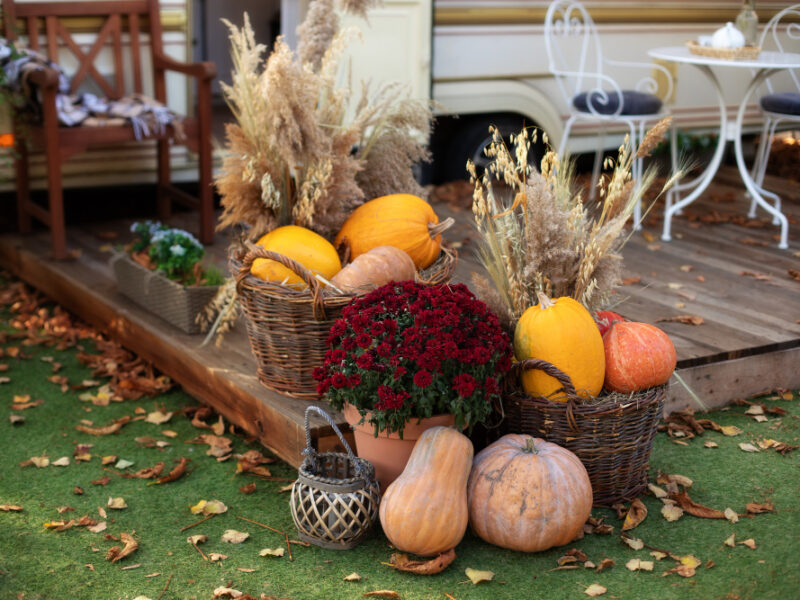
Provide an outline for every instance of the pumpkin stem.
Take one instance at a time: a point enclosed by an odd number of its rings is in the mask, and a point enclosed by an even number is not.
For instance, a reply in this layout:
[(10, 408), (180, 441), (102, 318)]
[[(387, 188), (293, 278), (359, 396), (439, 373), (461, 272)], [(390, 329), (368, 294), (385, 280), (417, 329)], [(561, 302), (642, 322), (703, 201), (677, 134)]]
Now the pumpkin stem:
[(533, 454), (539, 454), (535, 446), (533, 437), (527, 437), (525, 447), (521, 449), (524, 453)]
[(441, 222), (435, 224), (431, 223), (428, 224), (428, 228), (431, 239), (434, 239), (446, 230), (452, 226), (455, 222), (454, 218), (450, 217)]
[(540, 291), (537, 294), (539, 301), (540, 308), (544, 310), (553, 306), (554, 306), (555, 302), (551, 299), (544, 293)]

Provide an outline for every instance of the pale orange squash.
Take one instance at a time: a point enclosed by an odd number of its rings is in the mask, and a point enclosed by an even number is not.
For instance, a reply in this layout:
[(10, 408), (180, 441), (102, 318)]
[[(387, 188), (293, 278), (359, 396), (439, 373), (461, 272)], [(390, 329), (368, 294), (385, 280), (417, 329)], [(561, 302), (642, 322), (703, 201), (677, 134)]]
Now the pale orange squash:
[(417, 273), (414, 263), (406, 252), (393, 246), (378, 246), (357, 257), (334, 276), (331, 280), (332, 285), (344, 292), (356, 294), (365, 293), (393, 281), (415, 281)]
[(518, 551), (535, 552), (570, 543), (581, 533), (585, 522), (590, 515), (593, 499), (590, 479), (584, 466), (575, 454), (557, 445), (528, 435), (508, 434), (482, 450), (476, 455), (468, 482), (469, 523), (477, 535), (491, 544)]
[(403, 473), (387, 488), (380, 505), (379, 514), (384, 533), (393, 545), (399, 550), (423, 556), (431, 556), (454, 548), (464, 536), (468, 523), (467, 493), (466, 488), (473, 457), (473, 447), (469, 438), (452, 428), (438, 426), (426, 430), (420, 437), (414, 447)]
[(603, 337), (606, 361), (605, 384), (606, 389), (626, 393), (635, 392), (666, 383), (675, 369), (677, 357), (675, 348), (669, 337), (660, 329), (650, 324), (637, 322), (618, 322), (613, 324)]
[[(329, 281), (341, 268), (341, 262), (333, 245), (320, 235), (308, 229), (293, 225), (287, 225), (273, 230), (260, 238), (256, 244), (268, 250), (284, 255), (298, 262), (314, 274), (318, 274)], [(269, 281), (306, 287), (301, 277), (285, 266), (274, 260), (259, 258), (252, 263), (251, 272), (254, 276)]]
[[(520, 318), (515, 329), (514, 342), (515, 355), (519, 361), (535, 358), (549, 362), (569, 376), (579, 396), (587, 399), (595, 396), (602, 390), (605, 373), (605, 356), (602, 337), (592, 316), (581, 304), (569, 297), (563, 297), (552, 300), (540, 292), (539, 304), (528, 308)], [(522, 385), (528, 395), (540, 397), (548, 397), (553, 400), (567, 401), (565, 394), (551, 395), (563, 386), (558, 380), (540, 370), (526, 370), (522, 376)]]
[(387, 245), (399, 248), (407, 252), (418, 269), (424, 269), (431, 265), (440, 254), (442, 240), (441, 233), (453, 224), (453, 219), (449, 218), (441, 223), (430, 204), (421, 198), (410, 194), (393, 194), (377, 198), (363, 204), (352, 213), (336, 236), (334, 243), (337, 247), (343, 243), (349, 248), (351, 260), (376, 247)]

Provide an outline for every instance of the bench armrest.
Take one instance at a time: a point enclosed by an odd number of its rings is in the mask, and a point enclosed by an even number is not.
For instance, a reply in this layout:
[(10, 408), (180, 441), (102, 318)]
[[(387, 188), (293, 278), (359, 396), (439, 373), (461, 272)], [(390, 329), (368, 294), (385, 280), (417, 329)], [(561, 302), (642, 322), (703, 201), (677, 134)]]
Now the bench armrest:
[(162, 53), (156, 53), (154, 56), (154, 67), (158, 69), (174, 71), (203, 80), (210, 80), (216, 77), (216, 65), (212, 62), (182, 63), (171, 58)]
[(29, 81), (37, 86), (40, 90), (51, 89), (57, 90), (59, 86), (59, 74), (57, 70), (43, 66), (31, 72), (28, 76)]

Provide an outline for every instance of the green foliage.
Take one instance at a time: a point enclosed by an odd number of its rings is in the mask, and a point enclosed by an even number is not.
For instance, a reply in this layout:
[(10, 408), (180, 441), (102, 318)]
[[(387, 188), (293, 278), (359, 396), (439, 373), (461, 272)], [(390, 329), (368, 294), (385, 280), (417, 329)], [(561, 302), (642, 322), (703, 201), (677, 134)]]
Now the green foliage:
[(169, 278), (185, 285), (219, 285), (225, 280), (219, 269), (201, 269), (197, 266), (204, 256), (204, 248), (194, 236), (183, 230), (169, 227), (161, 223), (148, 221), (134, 223), (130, 229), (137, 236), (130, 248), (131, 252), (146, 252), (155, 269), (162, 272)]

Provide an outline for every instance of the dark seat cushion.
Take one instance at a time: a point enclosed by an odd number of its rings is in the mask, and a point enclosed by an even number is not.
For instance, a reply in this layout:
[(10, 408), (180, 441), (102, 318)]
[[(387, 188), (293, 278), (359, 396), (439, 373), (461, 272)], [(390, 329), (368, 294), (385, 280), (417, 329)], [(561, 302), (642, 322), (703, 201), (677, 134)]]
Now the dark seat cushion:
[[(658, 113), (662, 106), (662, 101), (654, 95), (631, 90), (622, 90), (622, 105), (621, 115), (648, 115)], [(617, 112), (619, 96), (614, 92), (608, 92), (608, 102), (603, 105), (603, 99), (599, 92), (594, 91), (591, 97), (593, 108), (598, 114), (609, 115)], [(573, 105), (578, 111), (591, 113), (587, 101), (588, 92), (583, 92), (573, 98)]]
[(791, 115), (800, 115), (800, 93), (794, 92), (784, 92), (780, 93), (770, 94), (761, 97), (760, 102), (762, 109), (769, 112)]

